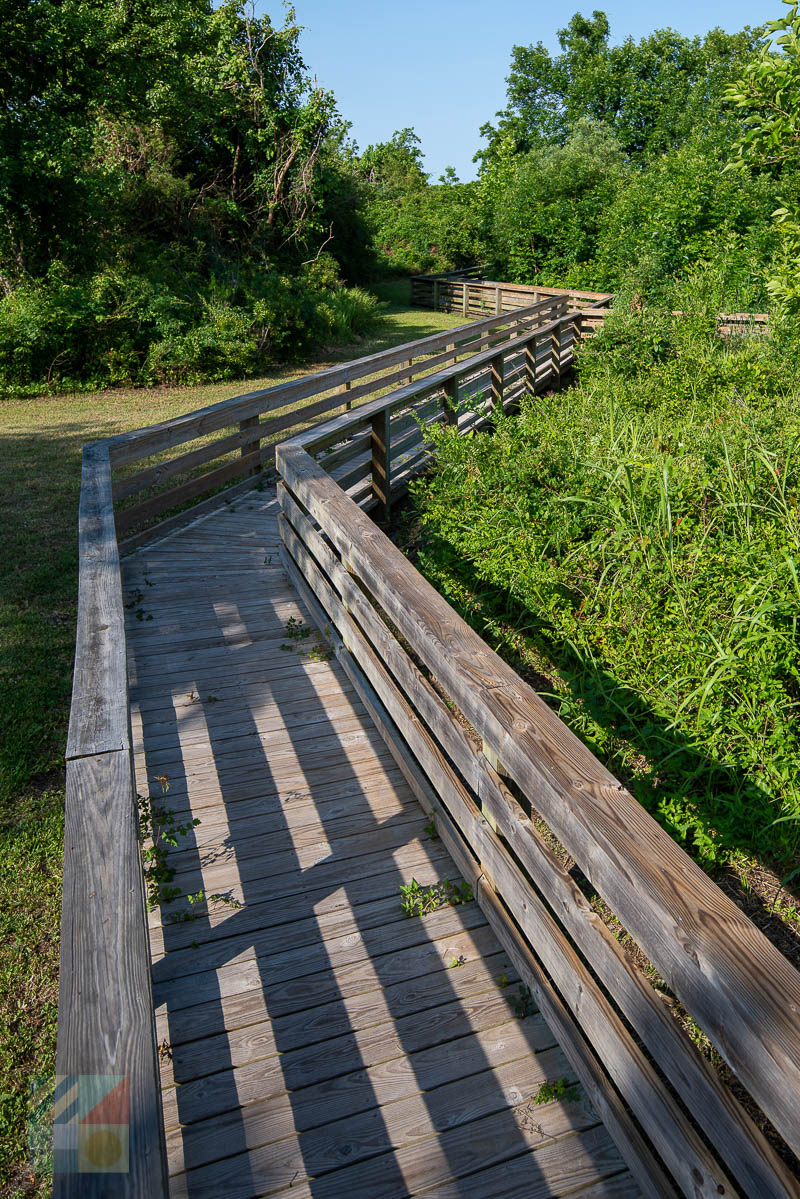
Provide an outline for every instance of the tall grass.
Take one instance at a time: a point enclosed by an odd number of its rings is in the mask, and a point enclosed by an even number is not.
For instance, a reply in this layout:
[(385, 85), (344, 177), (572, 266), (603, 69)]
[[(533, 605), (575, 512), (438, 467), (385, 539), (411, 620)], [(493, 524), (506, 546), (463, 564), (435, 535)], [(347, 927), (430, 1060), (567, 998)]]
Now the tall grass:
[(549, 695), (559, 712), (612, 768), (625, 775), (641, 801), (706, 866), (755, 853), (785, 871), (797, 850), (800, 813), (800, 659), (796, 625), (800, 591), (800, 437), (798, 348), (792, 332), (777, 327), (771, 340), (720, 341), (706, 312), (691, 317), (651, 314), (615, 316), (582, 358), (579, 386), (555, 396), (524, 401), (519, 416), (498, 418), (494, 432), (465, 439), (441, 429), (436, 471), (414, 490), (424, 532), (419, 565), (478, 625), (496, 637), (522, 630), (554, 682)]

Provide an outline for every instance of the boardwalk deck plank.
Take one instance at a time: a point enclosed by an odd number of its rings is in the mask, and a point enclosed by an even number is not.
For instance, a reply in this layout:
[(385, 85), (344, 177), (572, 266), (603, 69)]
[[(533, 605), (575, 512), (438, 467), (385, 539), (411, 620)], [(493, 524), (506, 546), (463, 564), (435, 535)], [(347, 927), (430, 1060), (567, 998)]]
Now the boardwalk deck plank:
[(307, 652), (321, 643), (316, 632), (295, 644), (287, 634), (288, 621), (311, 621), (278, 563), (277, 502), (269, 490), (251, 493), (130, 556), (123, 563), (137, 788), (186, 821), (190, 814), (201, 822), (180, 837), (170, 859), (177, 893), (150, 915), (151, 952), (172, 1195), (250, 1198), (289, 1190), (296, 1196), (476, 1196), (602, 1194), (627, 1199), (638, 1192), (586, 1097), (531, 1107), (539, 1083), (571, 1072), (539, 1013), (516, 1020), (512, 1004), (519, 980), (479, 907), (470, 902), (409, 919), (402, 914), (400, 888), (415, 879), (425, 886), (457, 873), (441, 842), (427, 836), (423, 812), (339, 664)]

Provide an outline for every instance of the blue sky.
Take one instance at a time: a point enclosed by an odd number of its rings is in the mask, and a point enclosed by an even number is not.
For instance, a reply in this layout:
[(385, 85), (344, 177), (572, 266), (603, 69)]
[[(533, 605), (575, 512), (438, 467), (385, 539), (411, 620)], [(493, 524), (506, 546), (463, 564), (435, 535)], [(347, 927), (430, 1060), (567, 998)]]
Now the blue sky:
[[(391, 3), (379, 0), (295, 0), (297, 22), (304, 27), (301, 43), (306, 64), (321, 84), (335, 92), (343, 117), (352, 122), (352, 135), (362, 149), (372, 142), (387, 140), (395, 130), (412, 125), (422, 140), (426, 168), (434, 182), (448, 164), (454, 166), (461, 180), (475, 177), (471, 159), (480, 142), (477, 130), (503, 106), (512, 45), (543, 41), (552, 52), (558, 48), (556, 30), (564, 26), (576, 10), (589, 15), (596, 6), (609, 15), (612, 40), (621, 42), (628, 33), (639, 39), (655, 28), (671, 27), (686, 35), (700, 34), (717, 25), (730, 32), (776, 18), (786, 9), (780, 0), (677, 1), (655, 10), (629, 0), (559, 5), (514, 0), (395, 0)], [(267, 12), (276, 23), (283, 21), (283, 10), (279, 0), (260, 0), (259, 11)]]

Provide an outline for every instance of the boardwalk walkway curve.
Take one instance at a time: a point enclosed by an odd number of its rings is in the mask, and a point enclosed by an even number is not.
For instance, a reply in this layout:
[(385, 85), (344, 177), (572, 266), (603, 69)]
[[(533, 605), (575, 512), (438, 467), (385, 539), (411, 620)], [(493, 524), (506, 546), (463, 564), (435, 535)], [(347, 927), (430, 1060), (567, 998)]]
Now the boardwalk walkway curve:
[[(132, 1099), (128, 1174), (57, 1174), (56, 1194), (230, 1196), (458, 1196), (799, 1195), (799, 1184), (622, 952), (534, 822), (540, 815), (726, 1058), (790, 1146), (797, 1146), (800, 978), (522, 683), (417, 575), (376, 526), (426, 460), (425, 422), (446, 421), (464, 431), (490, 421), (493, 409), (560, 383), (570, 369), (575, 341), (603, 318), (557, 294), (436, 337), (85, 449), (81, 517), (81, 599), (70, 739), (58, 1073), (126, 1077)], [(135, 813), (137, 793), (193, 826), (170, 853), (174, 893), (145, 919)], [(400, 887), (443, 883), (451, 900), (422, 916), (404, 916)], [(185, 503), (237, 477), (240, 482), (186, 510)], [(201, 465), (223, 455), (226, 464), (201, 474)], [(177, 444), (194, 447), (171, 460), (163, 455)], [(278, 491), (265, 468), (277, 462)], [(153, 462), (133, 475), (128, 462)]]

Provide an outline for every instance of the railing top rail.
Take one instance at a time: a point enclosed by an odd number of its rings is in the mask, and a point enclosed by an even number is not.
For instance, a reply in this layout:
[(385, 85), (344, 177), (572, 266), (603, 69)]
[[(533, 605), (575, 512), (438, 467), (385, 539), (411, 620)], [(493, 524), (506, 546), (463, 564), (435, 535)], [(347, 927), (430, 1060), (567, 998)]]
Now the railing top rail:
[(119, 573), (119, 559), (113, 514), (109, 452), (104, 443), (94, 443), (83, 448), (78, 534), (79, 556), (79, 586), (74, 675), (66, 758), (75, 758), (129, 747), (127, 673), (125, 655), (124, 616)]
[(424, 280), (439, 281), (473, 275), (482, 273), (489, 264), (483, 264), (470, 267), (457, 269), (451, 272), (447, 272), (430, 274), (412, 275), (411, 280)]
[(349, 432), (367, 423), (377, 414), (387, 410), (392, 411), (441, 388), (445, 384), (453, 379), (476, 371), (498, 357), (520, 349), (532, 341), (545, 336), (564, 325), (572, 323), (581, 316), (581, 312), (572, 312), (529, 330), (514, 338), (404, 386), (355, 409), (298, 434), (289, 440), (290, 444), (313, 450), (321, 449), (347, 436)]
[[(613, 293), (577, 288), (560, 288), (542, 284), (528, 284), (484, 278), (474, 280), (475, 287), (499, 288), (505, 292), (535, 293), (546, 296), (555, 296), (560, 295), (573, 296), (577, 299), (582, 298), (592, 299), (598, 302), (606, 302), (613, 299)], [(412, 281), (437, 283), (462, 282), (469, 273), (465, 271), (449, 274), (412, 276)]]
[[(123, 1199), (144, 1194), (160, 1199), (167, 1195), (165, 1144), (161, 1115), (149, 960), (130, 730), (125, 627), (119, 556), (112, 501), (111, 467), (107, 443), (84, 446), (79, 514), (79, 592), (73, 689), (66, 755), (65, 839), (56, 1068), (59, 1075), (79, 1079), (94, 1075), (127, 1078), (130, 1104), (130, 1152), (128, 1173), (114, 1176), (114, 1194)], [(73, 1169), (57, 1169), (54, 1178), (55, 1199), (78, 1199), (86, 1194), (86, 1176), (77, 1172), (77, 1161)]]
[(108, 447), (112, 465), (134, 460), (245, 418), (283, 407), (298, 400), (370, 374), (382, 367), (399, 364), (412, 355), (418, 357), (453, 343), (472, 340), (476, 336), (499, 326), (527, 319), (546, 309), (551, 301), (547, 297), (532, 305), (463, 324), (436, 334), (320, 371), (296, 380), (240, 395), (196, 410), (174, 419), (113, 436), (99, 443)]

